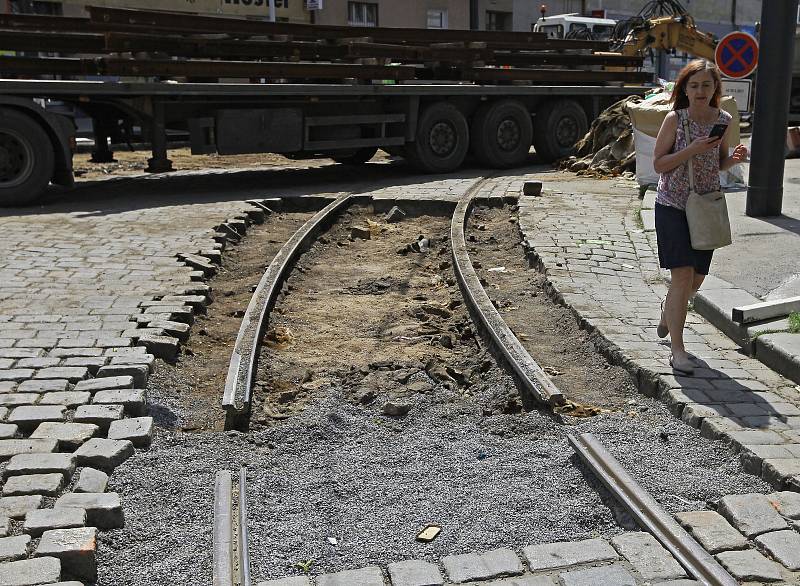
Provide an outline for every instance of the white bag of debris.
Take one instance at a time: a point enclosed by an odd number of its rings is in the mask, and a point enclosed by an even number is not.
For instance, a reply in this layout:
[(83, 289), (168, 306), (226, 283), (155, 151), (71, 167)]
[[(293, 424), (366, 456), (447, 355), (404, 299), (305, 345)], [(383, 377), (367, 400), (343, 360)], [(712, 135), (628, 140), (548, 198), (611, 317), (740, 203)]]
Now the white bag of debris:
[[(657, 184), (659, 176), (653, 168), (653, 156), (656, 137), (665, 117), (671, 109), (670, 94), (666, 92), (650, 95), (643, 101), (636, 103), (628, 103), (627, 108), (632, 124), (636, 155), (636, 174), (637, 182), (642, 186)], [(738, 108), (734, 98), (729, 96), (725, 96), (721, 98), (720, 107), (732, 116), (730, 142), (734, 147), (740, 141)], [(739, 164), (727, 171), (720, 172), (720, 183), (723, 188), (743, 185), (742, 170)]]

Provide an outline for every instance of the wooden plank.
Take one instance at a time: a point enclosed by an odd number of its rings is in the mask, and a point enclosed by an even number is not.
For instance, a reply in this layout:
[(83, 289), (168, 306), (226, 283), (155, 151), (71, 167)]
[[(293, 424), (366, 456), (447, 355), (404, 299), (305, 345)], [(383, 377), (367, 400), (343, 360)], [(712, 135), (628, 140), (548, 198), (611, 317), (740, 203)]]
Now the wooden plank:
[(745, 306), (736, 307), (732, 309), (732, 321), (743, 324), (783, 317), (795, 312), (800, 312), (800, 296), (783, 299), (767, 301), (762, 302)]
[(0, 29), (0, 49), (14, 51), (31, 51), (79, 53), (105, 53), (104, 37), (100, 34), (47, 32), (37, 31), (22, 31), (10, 29)]

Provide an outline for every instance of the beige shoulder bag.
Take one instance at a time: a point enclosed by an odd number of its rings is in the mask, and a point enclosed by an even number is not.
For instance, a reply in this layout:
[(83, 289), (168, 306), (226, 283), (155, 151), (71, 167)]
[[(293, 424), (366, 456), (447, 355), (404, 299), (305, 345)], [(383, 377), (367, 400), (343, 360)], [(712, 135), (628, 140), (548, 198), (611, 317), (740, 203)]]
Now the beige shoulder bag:
[[(728, 212), (725, 196), (722, 191), (713, 191), (708, 193), (698, 194), (695, 190), (692, 157), (688, 161), (688, 177), (690, 190), (686, 206), (686, 213), (690, 234), (692, 248), (698, 250), (712, 250), (726, 246), (732, 242)], [(691, 138), (688, 114), (683, 120), (687, 145), (691, 143)]]

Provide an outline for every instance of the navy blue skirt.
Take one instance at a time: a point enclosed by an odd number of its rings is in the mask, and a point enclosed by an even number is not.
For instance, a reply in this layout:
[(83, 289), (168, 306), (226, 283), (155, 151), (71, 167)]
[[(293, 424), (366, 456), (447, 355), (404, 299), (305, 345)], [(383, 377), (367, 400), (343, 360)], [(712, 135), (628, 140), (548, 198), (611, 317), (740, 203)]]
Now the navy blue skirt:
[(692, 266), (698, 274), (708, 275), (714, 250), (697, 250), (692, 248), (688, 224), (685, 211), (669, 206), (655, 203), (655, 224), (657, 236), (659, 263), (662, 268), (669, 269)]

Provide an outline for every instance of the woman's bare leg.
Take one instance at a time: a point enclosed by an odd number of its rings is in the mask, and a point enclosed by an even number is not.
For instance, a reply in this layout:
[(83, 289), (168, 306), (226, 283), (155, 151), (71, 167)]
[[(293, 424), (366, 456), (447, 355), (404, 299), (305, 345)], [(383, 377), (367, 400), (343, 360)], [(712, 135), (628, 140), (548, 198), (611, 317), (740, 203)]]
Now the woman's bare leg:
[(692, 266), (671, 269), (671, 281), (664, 308), (664, 317), (670, 333), (672, 353), (675, 358), (681, 359), (688, 359), (683, 340), (683, 333), (687, 312), (687, 303), (694, 290), (696, 272)]

